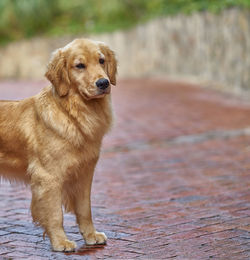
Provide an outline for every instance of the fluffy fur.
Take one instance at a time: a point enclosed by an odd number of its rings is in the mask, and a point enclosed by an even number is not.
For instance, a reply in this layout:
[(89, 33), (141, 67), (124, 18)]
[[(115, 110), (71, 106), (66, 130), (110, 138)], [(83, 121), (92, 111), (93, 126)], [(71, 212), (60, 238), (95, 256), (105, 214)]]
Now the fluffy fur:
[[(96, 231), (92, 221), (90, 199), (91, 187), (94, 170), (98, 160), (103, 136), (110, 128), (112, 121), (112, 116), (110, 98), (110, 84), (116, 85), (116, 60), (113, 52), (105, 44), (85, 39), (76, 39), (65, 47), (55, 51), (47, 68), (46, 76), (52, 85), (43, 89), (38, 95), (19, 101), (0, 101), (0, 172), (1, 176), (10, 180), (16, 180), (30, 183), (32, 192), (31, 212), (34, 222), (42, 226), (50, 239), (54, 251), (73, 251), (76, 247), (76, 243), (68, 240), (63, 228), (63, 216), (62, 205), (64, 205), (67, 211), (73, 212), (76, 216), (80, 231), (87, 244), (102, 244), (106, 242), (105, 234)], [(102, 78), (109, 80), (109, 86), (104, 90), (97, 87), (96, 82)]]

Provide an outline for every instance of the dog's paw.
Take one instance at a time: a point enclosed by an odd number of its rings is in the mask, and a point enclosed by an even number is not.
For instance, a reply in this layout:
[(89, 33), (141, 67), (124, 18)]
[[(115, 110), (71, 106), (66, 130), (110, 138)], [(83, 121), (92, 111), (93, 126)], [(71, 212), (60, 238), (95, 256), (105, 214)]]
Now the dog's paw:
[(107, 238), (105, 234), (106, 233), (100, 232), (95, 231), (94, 233), (91, 233), (87, 235), (84, 237), (85, 241), (86, 244), (89, 245), (104, 244), (102, 245), (106, 244)]
[(61, 240), (55, 243), (53, 243), (52, 248), (53, 246), (53, 251), (66, 252), (70, 252), (75, 251), (75, 250), (77, 246), (75, 242), (73, 241), (72, 241), (65, 239), (66, 240)]

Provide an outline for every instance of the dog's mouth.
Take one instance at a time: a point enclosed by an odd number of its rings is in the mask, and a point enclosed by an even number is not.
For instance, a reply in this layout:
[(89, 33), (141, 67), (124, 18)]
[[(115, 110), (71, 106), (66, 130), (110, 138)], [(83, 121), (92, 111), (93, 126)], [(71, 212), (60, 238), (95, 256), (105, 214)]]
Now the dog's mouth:
[(86, 94), (87, 93), (81, 92), (83, 91), (80, 92), (83, 97), (87, 100), (98, 99), (102, 98), (109, 94), (110, 94), (111, 90), (110, 92), (110, 88), (104, 90), (100, 90), (98, 94), (94, 95), (91, 96)]

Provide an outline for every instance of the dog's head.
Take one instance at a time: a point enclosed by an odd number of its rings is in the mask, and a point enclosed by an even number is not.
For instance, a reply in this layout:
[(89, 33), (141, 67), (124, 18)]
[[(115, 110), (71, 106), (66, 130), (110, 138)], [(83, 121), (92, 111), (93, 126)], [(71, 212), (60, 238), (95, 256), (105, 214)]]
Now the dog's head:
[(100, 98), (110, 93), (111, 85), (116, 85), (117, 62), (113, 51), (103, 43), (85, 39), (77, 39), (64, 47), (57, 50), (52, 54), (51, 60), (47, 67), (45, 75), (52, 84), (57, 94), (61, 97), (68, 95), (70, 89), (77, 91), (86, 99)]

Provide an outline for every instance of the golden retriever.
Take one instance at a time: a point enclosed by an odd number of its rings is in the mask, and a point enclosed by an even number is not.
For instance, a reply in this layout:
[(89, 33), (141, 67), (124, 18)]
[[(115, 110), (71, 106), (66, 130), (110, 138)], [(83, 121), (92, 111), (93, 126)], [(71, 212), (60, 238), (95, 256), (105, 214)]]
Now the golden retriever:
[(68, 212), (72, 212), (76, 215), (76, 219), (86, 244), (105, 244), (107, 239), (104, 233), (96, 231), (92, 222), (90, 197), (92, 180), (95, 167), (98, 160), (103, 137), (111, 127), (112, 117), (110, 94), (111, 86), (116, 84), (117, 62), (113, 51), (103, 43), (85, 39), (78, 39), (55, 51), (47, 67), (45, 75), (52, 85), (43, 89), (38, 95), (19, 101), (0, 101), (0, 173), (2, 177), (11, 180), (18, 180), (30, 183), (32, 194), (31, 210), (33, 221), (43, 227), (45, 233), (49, 236), (54, 251), (74, 251), (76, 247), (75, 242), (68, 240), (63, 227), (63, 217), (62, 204)]

